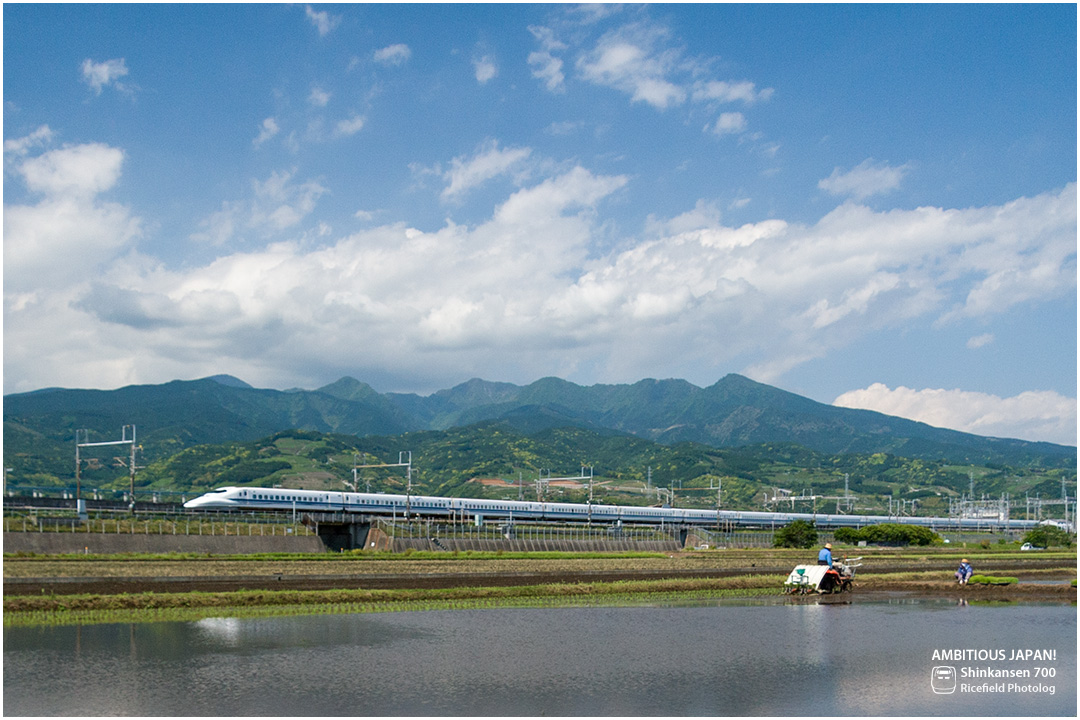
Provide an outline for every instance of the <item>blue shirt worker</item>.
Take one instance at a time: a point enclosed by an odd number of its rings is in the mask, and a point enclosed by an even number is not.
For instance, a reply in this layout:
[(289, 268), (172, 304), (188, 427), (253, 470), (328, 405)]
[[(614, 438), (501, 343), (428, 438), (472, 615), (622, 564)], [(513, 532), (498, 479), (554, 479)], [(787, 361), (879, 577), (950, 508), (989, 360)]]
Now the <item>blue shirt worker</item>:
[(965, 557), (961, 562), (959, 568), (955, 574), (959, 584), (962, 585), (966, 585), (973, 572), (973, 567)]
[(820, 565), (825, 565), (831, 567), (833, 562), (831, 551), (832, 547), (830, 543), (826, 543), (823, 549), (819, 553), (817, 563)]

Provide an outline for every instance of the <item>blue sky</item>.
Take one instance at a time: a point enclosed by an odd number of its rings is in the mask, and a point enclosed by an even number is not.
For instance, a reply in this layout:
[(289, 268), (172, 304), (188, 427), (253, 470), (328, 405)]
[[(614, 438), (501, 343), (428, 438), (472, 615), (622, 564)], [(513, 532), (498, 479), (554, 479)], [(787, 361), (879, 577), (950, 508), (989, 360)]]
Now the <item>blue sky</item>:
[(584, 385), (676, 376), (705, 387), (731, 371), (826, 402), (874, 409), (976, 433), (1076, 444), (1076, 8), (1072, 5), (652, 5), (116, 5), (6, 5), (4, 9), (4, 393), (54, 386), (106, 388), (230, 373), (260, 387), (318, 387), (349, 374), (383, 391), (430, 392), (476, 377), (524, 384), (552, 374)]

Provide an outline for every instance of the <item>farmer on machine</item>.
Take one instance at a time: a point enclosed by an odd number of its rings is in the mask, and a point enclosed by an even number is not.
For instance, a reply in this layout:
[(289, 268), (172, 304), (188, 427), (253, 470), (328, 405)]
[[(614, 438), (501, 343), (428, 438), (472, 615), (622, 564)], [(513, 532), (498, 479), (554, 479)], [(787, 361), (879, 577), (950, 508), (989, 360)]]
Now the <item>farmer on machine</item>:
[(826, 543), (823, 549), (819, 553), (817, 563), (819, 565), (825, 565), (831, 568), (833, 563), (832, 552), (832, 547), (831, 543)]

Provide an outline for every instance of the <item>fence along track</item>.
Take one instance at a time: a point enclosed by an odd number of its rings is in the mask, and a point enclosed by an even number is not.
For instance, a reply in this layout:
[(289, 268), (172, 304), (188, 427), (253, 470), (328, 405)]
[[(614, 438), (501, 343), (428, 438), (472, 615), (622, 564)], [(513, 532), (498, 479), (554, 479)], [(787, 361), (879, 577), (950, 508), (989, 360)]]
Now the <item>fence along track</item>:
[(302, 537), (316, 534), (314, 529), (299, 522), (284, 521), (280, 516), (239, 518), (172, 517), (168, 518), (90, 517), (83, 521), (76, 517), (51, 517), (32, 514), (4, 517), (3, 532), (101, 534), (174, 535), (201, 536), (240, 536), (259, 537), (292, 536)]
[(538, 552), (545, 551), (579, 552), (606, 551), (674, 552), (681, 548), (677, 531), (671, 528), (637, 527), (624, 527), (616, 529), (603, 525), (577, 525), (527, 524), (501, 525), (489, 524), (481, 526), (432, 522), (431, 521), (407, 522), (377, 519), (369, 535), (368, 548), (401, 551), (409, 549), (452, 552), (473, 550), (480, 551)]

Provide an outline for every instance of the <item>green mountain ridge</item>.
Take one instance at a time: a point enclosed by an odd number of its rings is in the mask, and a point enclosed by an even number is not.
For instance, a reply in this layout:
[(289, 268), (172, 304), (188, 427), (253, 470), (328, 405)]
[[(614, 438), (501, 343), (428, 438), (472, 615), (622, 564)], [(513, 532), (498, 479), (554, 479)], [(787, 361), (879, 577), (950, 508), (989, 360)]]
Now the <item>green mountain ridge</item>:
[(557, 378), (545, 378), (525, 386), (474, 379), (428, 396), (380, 392), (349, 376), (315, 390), (260, 390), (230, 376), (101, 390), (51, 389), (4, 396), (4, 466), (53, 473), (57, 478), (70, 473), (75, 430), (88, 428), (91, 442), (118, 439), (122, 425), (136, 424), (144, 462), (151, 463), (196, 445), (252, 442), (283, 431), (300, 430), (365, 437), (446, 430), (497, 421), (520, 433), (533, 434), (556, 428), (580, 428), (603, 435), (622, 434), (670, 446), (690, 442), (713, 448), (732, 448), (764, 444), (794, 444), (819, 453), (887, 453), (895, 456), (958, 463), (993, 463), (1021, 467), (1076, 467), (1076, 448), (1021, 440), (981, 437), (870, 411), (833, 407), (734, 374), (704, 389), (682, 380), (642, 380), (632, 384), (582, 386)]

